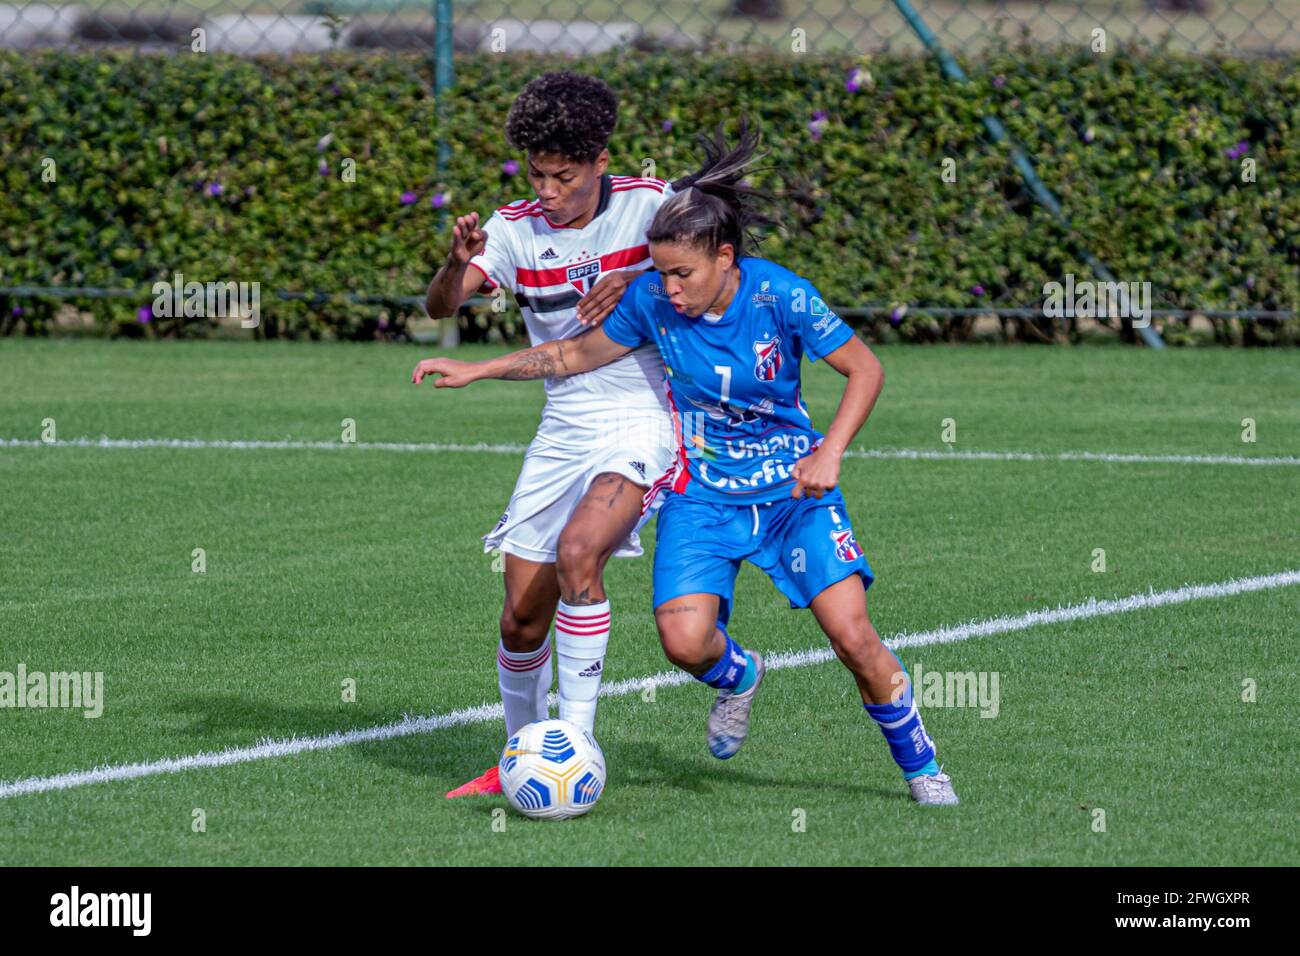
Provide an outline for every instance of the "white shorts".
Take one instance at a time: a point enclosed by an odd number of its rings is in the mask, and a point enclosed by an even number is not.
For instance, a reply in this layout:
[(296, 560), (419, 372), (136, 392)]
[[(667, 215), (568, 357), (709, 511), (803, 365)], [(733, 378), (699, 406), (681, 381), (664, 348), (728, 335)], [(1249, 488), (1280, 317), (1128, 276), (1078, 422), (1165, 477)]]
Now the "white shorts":
[[(674, 442), (664, 440), (662, 431), (655, 435), (614, 431), (606, 435), (607, 440), (583, 446), (556, 443), (551, 437), (556, 431), (544, 424), (525, 453), (523, 465), (509, 504), (495, 528), (483, 537), (485, 553), (498, 550), (533, 562), (555, 563), (559, 537), (592, 482), (602, 473), (619, 474), (647, 490), (643, 498), (641, 515), (634, 529), (613, 553), (619, 557), (637, 557), (643, 555), (638, 532), (660, 506), (661, 494), (671, 483), (676, 452)], [(672, 421), (666, 420), (669, 435)], [(571, 431), (563, 437), (572, 440)]]

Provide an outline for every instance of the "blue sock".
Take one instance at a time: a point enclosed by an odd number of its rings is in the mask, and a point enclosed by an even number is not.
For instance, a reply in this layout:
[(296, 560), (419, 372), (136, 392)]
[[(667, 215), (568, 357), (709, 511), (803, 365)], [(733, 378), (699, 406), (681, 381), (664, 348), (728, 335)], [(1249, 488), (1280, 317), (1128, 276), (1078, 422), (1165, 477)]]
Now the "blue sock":
[[(879, 726), (889, 746), (891, 754), (907, 779), (923, 774), (933, 774), (938, 772), (935, 747), (923, 726), (919, 712), (915, 707), (909, 677), (908, 688), (897, 703), (877, 704), (864, 704), (864, 708)], [(900, 660), (899, 666), (905, 672)]]
[(741, 693), (753, 685), (755, 678), (755, 669), (747, 652), (742, 648), (723, 630), (726, 646), (722, 655), (718, 662), (704, 674), (696, 675), (696, 679), (717, 689)]

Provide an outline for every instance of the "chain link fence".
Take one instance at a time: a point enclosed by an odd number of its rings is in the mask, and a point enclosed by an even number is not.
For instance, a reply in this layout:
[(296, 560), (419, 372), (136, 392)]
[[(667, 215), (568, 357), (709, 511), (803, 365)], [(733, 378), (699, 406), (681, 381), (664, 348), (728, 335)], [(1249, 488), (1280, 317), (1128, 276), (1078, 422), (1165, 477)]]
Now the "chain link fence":
[[(919, 40), (889, 0), (547, 0), (461, 0), (452, 4), (456, 51), (533, 52), (585, 55), (620, 47), (691, 49), (771, 48), (814, 53), (895, 51), (920, 48)], [(147, 51), (186, 50), (199, 43), (207, 50), (246, 54), (358, 49), (413, 50), (433, 45), (436, 4), (431, 0), (85, 0), (69, 3), (0, 2), (0, 47), (23, 48), (127, 44)], [(1170, 50), (1279, 56), (1300, 49), (1300, 0), (1103, 0), (1076, 2), (923, 0), (914, 6), (946, 47), (973, 53), (999, 37), (1048, 44), (1085, 41), (1095, 28), (1105, 29), (1113, 42), (1163, 44)]]
[[(991, 49), (1058, 51), (1108, 45), (1113, 52), (1135, 43), (1172, 56), (1192, 56), (1227, 94), (1227, 100), (1200, 98), (1194, 90), (1171, 92), (1194, 134), (1215, 125), (1232, 134), (1220, 151), (1231, 163), (1248, 162), (1253, 144), (1282, 137), (1291, 118), (1252, 106), (1259, 93), (1246, 90), (1218, 55), (1293, 61), (1300, 48), (1300, 0), (1125, 0), (1121, 2), (890, 2), (886, 0), (646, 0), (190, 0), (86, 0), (78, 4), (0, 3), (0, 48), (128, 49), (152, 54), (218, 52), (244, 55), (331, 51), (429, 53), (419, 81), (432, 88), (448, 47), (457, 54), (543, 53), (580, 57), (624, 48), (690, 52), (758, 49), (792, 56), (914, 52), (933, 53), (953, 83), (966, 82), (949, 51), (965, 62)], [(1221, 340), (1270, 341), (1270, 331), (1296, 319), (1296, 303), (1289, 292), (1261, 300), (1250, 274), (1252, 247), (1234, 237), (1239, 223), (1207, 220), (1204, 201), (1176, 211), (1180, 227), (1220, 235), (1225, 262), (1189, 263), (1155, 257), (1139, 276), (1157, 290), (1149, 308), (1171, 338), (1191, 334), (1195, 322)], [(1063, 234), (1072, 261), (1087, 263), (1092, 279), (1106, 280), (1110, 271), (1094, 249), (1105, 242), (1093, 223), (1080, 228), (1070, 218), (1081, 207), (1115, 209), (1117, 228), (1123, 228), (1128, 198), (1106, 194), (1118, 184), (1079, 174), (1069, 153), (1045, 148), (1047, 137), (1031, 117), (1016, 117), (1015, 73), (1005, 75), (977, 78), (991, 84), (1008, 124), (985, 114), (985, 139), (1006, 158), (999, 188), (1006, 203), (1028, 221), (1046, 209)], [(963, 302), (849, 301), (835, 304), (840, 312), (881, 328), (921, 313), (933, 317), (931, 339), (968, 339), (977, 323), (1000, 325), (1002, 334), (1033, 341), (1059, 340), (1079, 325), (1044, 316), (1043, 300), (1004, 290), (1004, 282), (978, 282), (963, 290)], [(1085, 145), (1110, 129), (1132, 128), (1134, 118), (1066, 97), (1054, 106)], [(1204, 173), (1153, 155), (1152, 174), (1175, 178), (1179, 191), (1191, 198), (1225, 188)], [(1216, 303), (1189, 299), (1177, 292), (1189, 268), (1249, 291), (1222, 295)], [(1300, 224), (1270, 224), (1269, 243), (1300, 270)], [(63, 294), (51, 285), (17, 287), (0, 281), (0, 303)], [(126, 290), (80, 288), (75, 296), (131, 296)], [(1151, 62), (1138, 56), (1126, 65), (1140, 84)], [(919, 154), (909, 159), (915, 169), (933, 168), (943, 157)], [(418, 315), (421, 290), (412, 289), (402, 304)], [(825, 118), (813, 113), (808, 123), (814, 145)], [(1100, 316), (1100, 323), (1133, 335), (1132, 326)], [(1285, 99), (1276, 84), (1264, 99)], [(435, 56), (435, 38), (441, 33), (443, 55)], [(438, 25), (439, 10), (452, 21)]]

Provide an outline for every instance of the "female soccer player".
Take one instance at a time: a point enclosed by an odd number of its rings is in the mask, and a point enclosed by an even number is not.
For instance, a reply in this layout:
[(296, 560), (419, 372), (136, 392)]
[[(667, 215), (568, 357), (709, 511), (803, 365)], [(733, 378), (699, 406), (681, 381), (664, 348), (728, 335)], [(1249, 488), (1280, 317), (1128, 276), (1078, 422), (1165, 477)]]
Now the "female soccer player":
[[(670, 661), (718, 691), (706, 725), (709, 750), (721, 760), (734, 756), (748, 736), (750, 708), (766, 669), (759, 653), (742, 648), (727, 631), (735, 578), (743, 559), (765, 571), (794, 608), (809, 608), (857, 684), (866, 711), (880, 727), (917, 803), (957, 804), (951, 779), (937, 764), (901, 661), (884, 646), (867, 615), (865, 593), (874, 576), (854, 533), (838, 484), (842, 455), (870, 413), (883, 384), (883, 369), (868, 347), (828, 308), (811, 282), (769, 261), (744, 255), (750, 226), (771, 220), (755, 209), (761, 195), (740, 182), (758, 142), (742, 123), (739, 144), (729, 149), (720, 131), (714, 142), (705, 141), (706, 163), (701, 170), (672, 183), (676, 194), (661, 206), (647, 233), (655, 270), (634, 280), (603, 327), (476, 364), (438, 357), (419, 363), (413, 381), (435, 374), (437, 387), (461, 387), (481, 378), (521, 379), (578, 375), (652, 342), (663, 357), (678, 442), (678, 456), (670, 492), (660, 510), (654, 570), (654, 612), (663, 649)], [(848, 379), (839, 407), (825, 436), (815, 431), (801, 396), (800, 362), (804, 354), (827, 362)]]
[[(654, 346), (644, 345), (584, 374), (546, 382), (547, 400), (535, 438), (529, 446), (513, 494), (496, 527), (484, 539), (485, 552), (499, 548), (505, 559), (505, 593), (496, 666), (508, 737), (528, 723), (548, 717), (547, 696), (552, 683), (549, 629), (554, 619), (560, 717), (592, 731), (612, 615), (602, 576), (610, 556), (640, 556), (638, 532), (653, 510), (653, 488), (671, 469), (674, 451), (673, 428), (663, 384), (662, 363)], [(501, 206), (481, 229), (475, 212), (457, 219), (449, 259), (430, 285), (425, 307), (433, 318), (453, 314), (462, 301), (482, 286), (496, 297), (513, 292), (534, 345), (564, 338), (605, 317), (619, 300), (631, 277), (651, 266), (645, 230), (670, 191), (661, 179), (608, 175), (608, 142), (618, 120), (617, 95), (600, 79), (564, 71), (540, 75), (522, 89), (506, 119), (506, 140), (526, 154), (529, 180), (538, 197)], [(448, 797), (502, 792), (495, 763), (484, 774), (449, 792)]]

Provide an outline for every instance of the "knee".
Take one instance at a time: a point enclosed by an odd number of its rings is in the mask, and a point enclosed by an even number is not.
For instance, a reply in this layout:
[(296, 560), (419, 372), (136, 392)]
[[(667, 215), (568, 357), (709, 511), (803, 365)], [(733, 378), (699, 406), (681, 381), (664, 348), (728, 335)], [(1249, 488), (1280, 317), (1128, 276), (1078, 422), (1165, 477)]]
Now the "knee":
[(698, 672), (710, 663), (707, 659), (708, 639), (710, 635), (699, 628), (670, 621), (657, 617), (661, 645), (668, 660), (675, 666), (689, 672)]
[(566, 531), (562, 533), (557, 544), (557, 573), (562, 583), (571, 586), (592, 585), (601, 573), (607, 557), (602, 552), (599, 546), (585, 535)]
[(519, 616), (512, 607), (507, 606), (503, 611), (500, 621), (500, 633), (502, 642), (506, 649), (514, 653), (526, 652), (538, 649), (544, 643), (549, 626), (549, 621), (542, 619), (529, 619)]
[(852, 667), (870, 669), (881, 666), (887, 662), (891, 667), (895, 665), (893, 657), (867, 622), (863, 620), (850, 622), (832, 634), (828, 635), (833, 649), (839, 659)]

